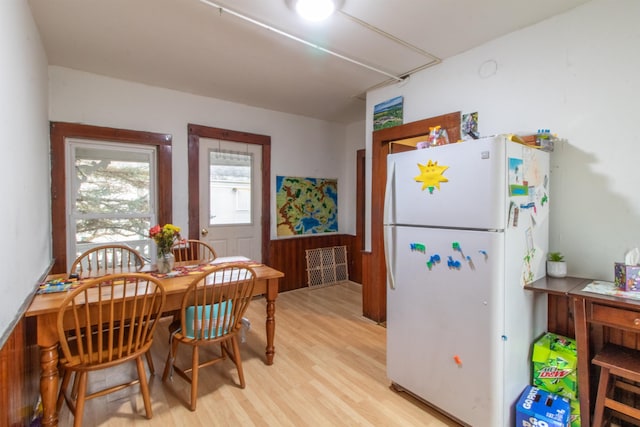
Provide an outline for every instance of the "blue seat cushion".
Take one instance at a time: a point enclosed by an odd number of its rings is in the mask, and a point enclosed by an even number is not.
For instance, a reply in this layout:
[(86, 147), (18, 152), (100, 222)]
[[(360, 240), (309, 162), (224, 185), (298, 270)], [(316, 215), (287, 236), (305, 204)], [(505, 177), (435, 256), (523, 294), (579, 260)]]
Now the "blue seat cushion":
[[(210, 316), (214, 316), (214, 325), (211, 331), (212, 333), (210, 337), (207, 329), (204, 333), (204, 339), (212, 339), (228, 332), (227, 327), (233, 324), (233, 319), (229, 320), (229, 317), (232, 310), (232, 301), (225, 301), (223, 302), (205, 306), (191, 306), (186, 308), (185, 313), (185, 319), (186, 327), (185, 336), (189, 338), (202, 338), (199, 332), (202, 327), (208, 329)], [(221, 323), (225, 318), (225, 313), (227, 316), (227, 325), (219, 324), (217, 328), (215, 326), (216, 319), (219, 315), (218, 310), (221, 310), (220, 317)], [(204, 308), (204, 325), (202, 325), (202, 316)]]

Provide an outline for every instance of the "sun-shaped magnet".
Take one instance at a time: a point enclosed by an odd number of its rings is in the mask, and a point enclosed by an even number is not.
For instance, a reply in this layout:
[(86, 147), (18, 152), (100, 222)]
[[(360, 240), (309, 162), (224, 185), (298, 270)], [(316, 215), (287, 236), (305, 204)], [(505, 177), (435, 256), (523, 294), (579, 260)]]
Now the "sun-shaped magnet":
[(423, 184), (421, 189), (425, 190), (427, 187), (432, 195), (434, 187), (440, 189), (440, 182), (448, 182), (448, 179), (442, 175), (445, 170), (448, 169), (448, 166), (444, 166), (438, 165), (438, 162), (433, 162), (430, 159), (426, 165), (418, 164), (420, 170), (420, 174), (413, 179), (418, 182), (422, 182)]

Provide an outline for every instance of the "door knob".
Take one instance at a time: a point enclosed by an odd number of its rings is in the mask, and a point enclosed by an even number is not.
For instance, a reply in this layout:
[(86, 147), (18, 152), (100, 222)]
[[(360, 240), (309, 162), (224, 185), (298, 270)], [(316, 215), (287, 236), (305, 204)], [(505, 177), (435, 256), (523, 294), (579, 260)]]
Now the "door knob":
[(202, 236), (207, 236), (208, 234), (208, 229), (206, 228), (202, 228), (201, 231)]

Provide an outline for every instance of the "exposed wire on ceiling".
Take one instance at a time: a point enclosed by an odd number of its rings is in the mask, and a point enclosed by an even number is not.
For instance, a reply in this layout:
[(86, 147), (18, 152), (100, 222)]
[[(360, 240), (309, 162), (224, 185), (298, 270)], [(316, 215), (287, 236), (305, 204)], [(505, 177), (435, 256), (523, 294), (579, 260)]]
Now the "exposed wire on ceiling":
[(226, 13), (263, 28), (283, 36), (300, 43), (354, 64), (365, 68), (383, 75), (398, 82), (402, 82), (404, 80), (403, 76), (398, 76), (349, 57), (316, 44), (303, 39), (255, 19), (216, 3), (208, 0), (200, 0), (200, 2), (212, 7), (219, 9), (220, 13)]

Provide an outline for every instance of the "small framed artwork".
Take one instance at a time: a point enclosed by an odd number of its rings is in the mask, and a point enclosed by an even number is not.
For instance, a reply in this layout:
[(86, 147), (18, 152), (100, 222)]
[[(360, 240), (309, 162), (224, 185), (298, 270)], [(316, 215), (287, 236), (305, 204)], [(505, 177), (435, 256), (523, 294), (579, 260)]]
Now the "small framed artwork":
[(378, 104), (374, 106), (373, 129), (377, 130), (396, 126), (403, 123), (403, 98), (401, 95)]
[(475, 139), (479, 139), (478, 126), (478, 112), (462, 114), (461, 135), (463, 140)]

